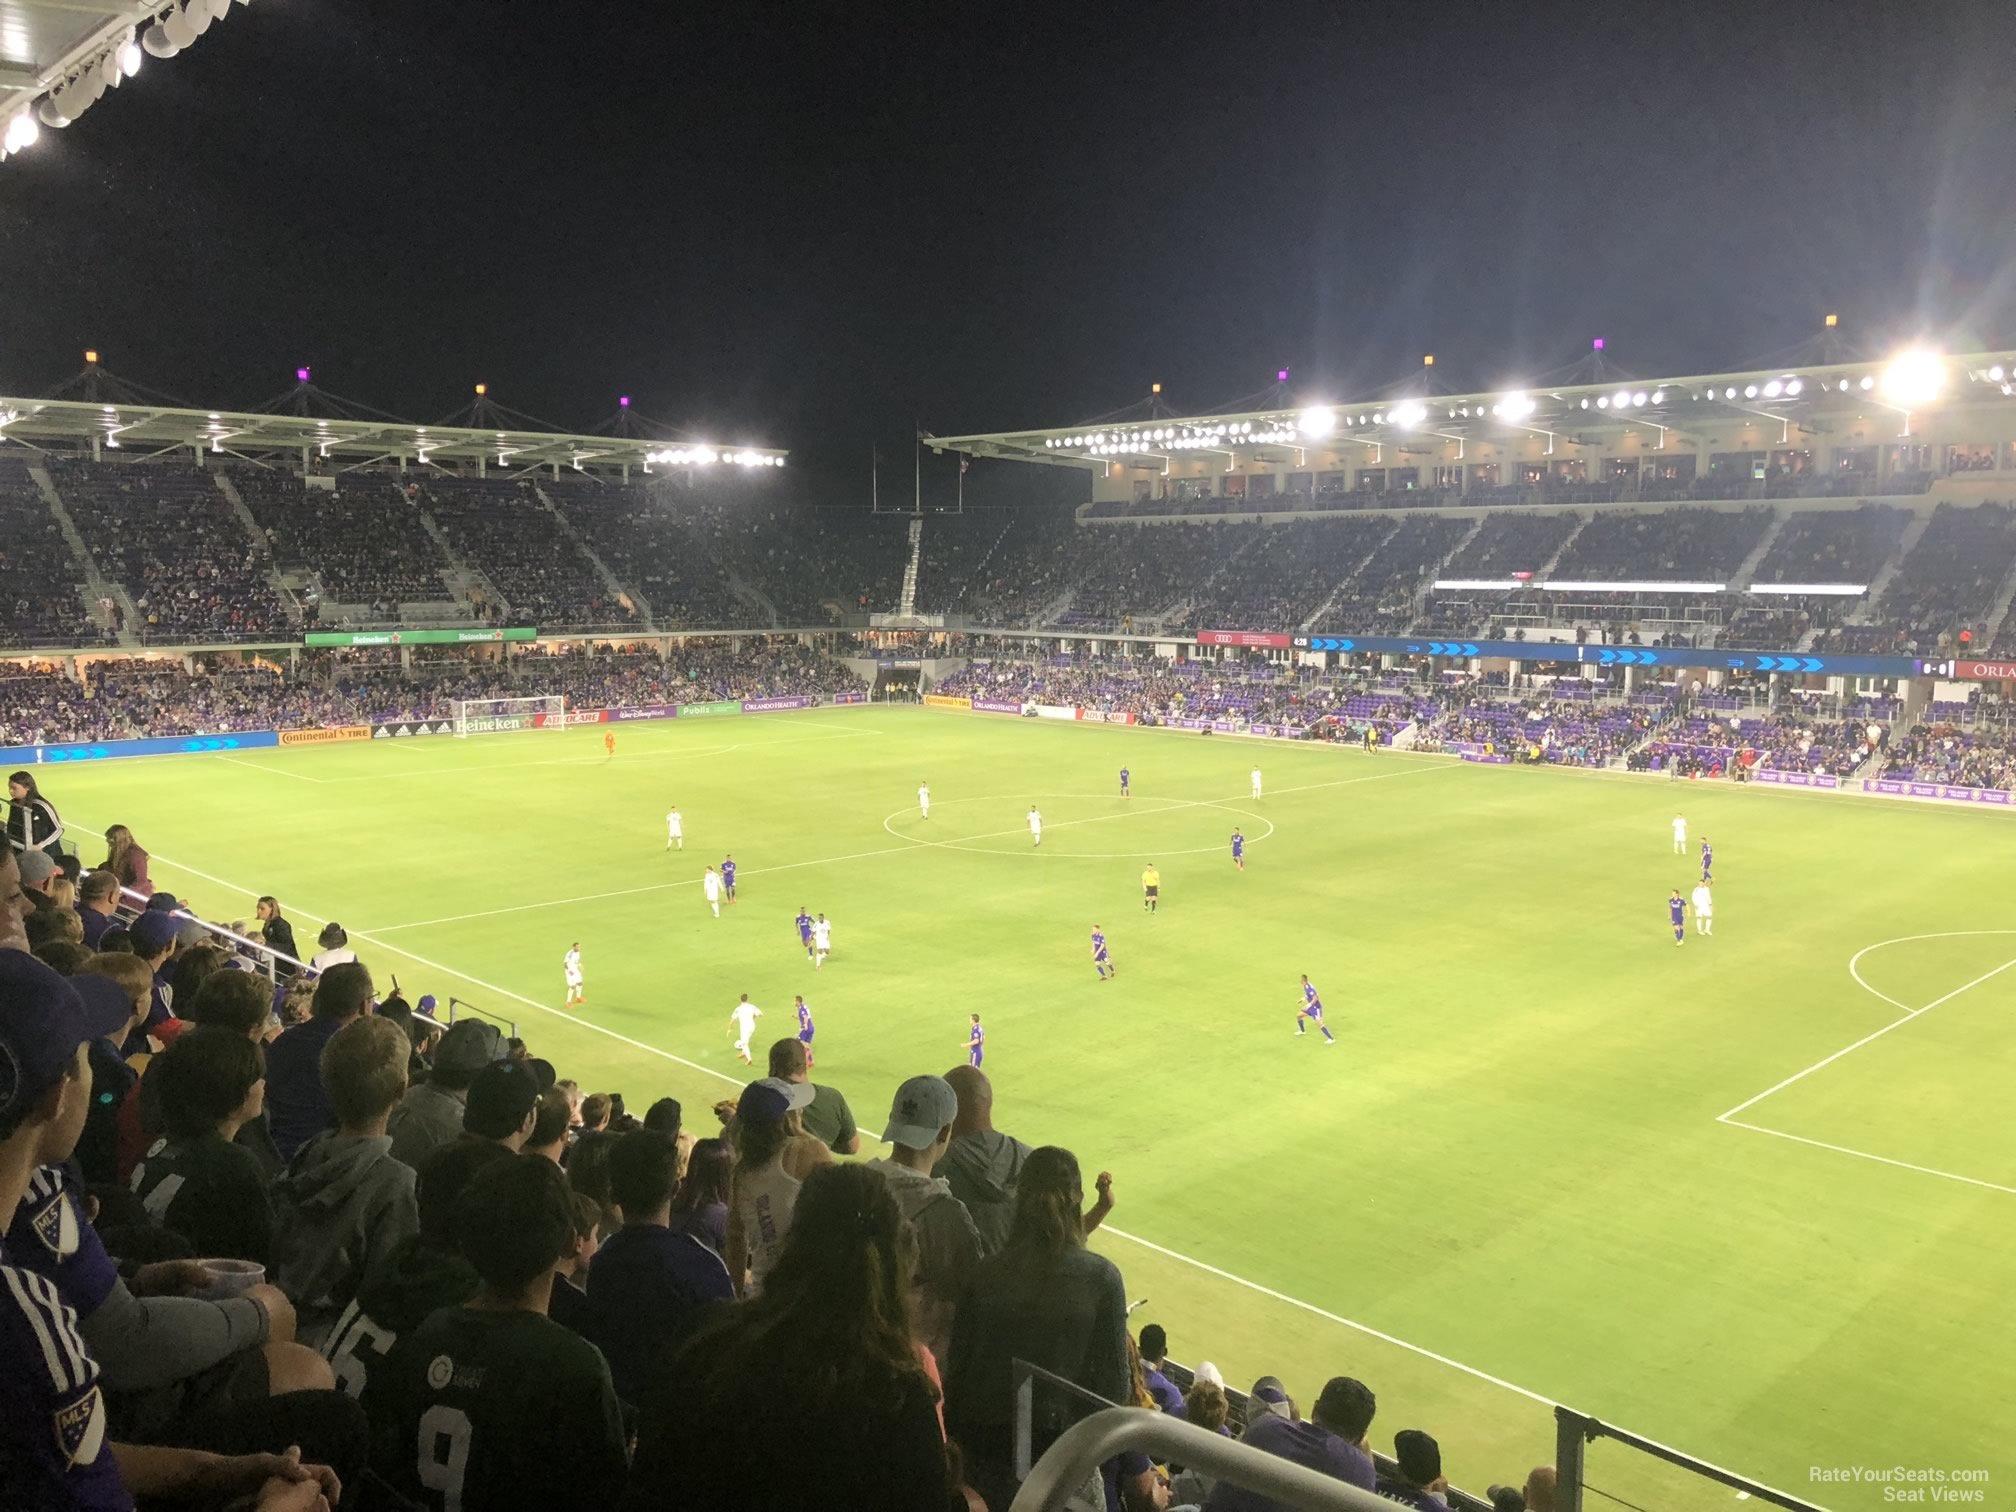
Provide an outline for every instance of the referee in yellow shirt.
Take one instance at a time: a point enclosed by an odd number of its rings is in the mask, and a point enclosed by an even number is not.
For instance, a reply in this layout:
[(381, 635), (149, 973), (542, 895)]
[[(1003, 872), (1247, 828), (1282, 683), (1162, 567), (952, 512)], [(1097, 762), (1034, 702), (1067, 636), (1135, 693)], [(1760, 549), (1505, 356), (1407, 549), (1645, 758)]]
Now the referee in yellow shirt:
[(1142, 881), (1144, 897), (1144, 910), (1154, 914), (1158, 909), (1160, 885), (1159, 872), (1151, 862), (1142, 872)]

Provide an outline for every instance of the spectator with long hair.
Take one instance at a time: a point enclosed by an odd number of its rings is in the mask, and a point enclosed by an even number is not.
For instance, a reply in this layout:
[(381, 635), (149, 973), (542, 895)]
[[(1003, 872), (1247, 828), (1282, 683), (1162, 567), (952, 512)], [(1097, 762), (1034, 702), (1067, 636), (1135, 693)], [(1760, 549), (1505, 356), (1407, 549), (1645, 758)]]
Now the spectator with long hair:
[[(256, 904), (256, 915), (260, 923), (260, 938), (271, 950), (298, 961), (298, 949), (290, 921), (286, 919), (276, 899), (269, 895), (259, 897)], [(288, 975), (297, 969), (291, 960), (275, 962), (279, 974)]]
[[(798, 1194), (791, 1231), (760, 1295), (711, 1319), (677, 1356), (668, 1375), (680, 1385), (654, 1403), (642, 1424), (624, 1512), (691, 1506), (719, 1512), (788, 1512), (796, 1508), (871, 1507), (884, 1512), (941, 1512), (957, 1503), (935, 1410), (936, 1396), (911, 1333), (909, 1282), (915, 1263), (912, 1238), (884, 1179), (860, 1166), (835, 1165), (813, 1172)], [(786, 1458), (776, 1453), (778, 1425), (787, 1425), (794, 1452)]]
[(686, 1171), (671, 1208), (670, 1227), (696, 1237), (718, 1253), (725, 1253), (728, 1206), (733, 1170), (733, 1158), (725, 1139), (712, 1138), (696, 1141), (688, 1155)]
[(54, 805), (40, 794), (33, 773), (24, 769), (9, 774), (7, 832), (17, 851), (43, 851), (53, 860), (62, 853), (61, 839), (65, 829)]
[[(972, 1480), (990, 1505), (1007, 1505), (1013, 1498), (1014, 1399), (1010, 1383), (1013, 1362), (1019, 1357), (1111, 1403), (1131, 1401), (1125, 1295), (1121, 1274), (1111, 1261), (1085, 1248), (1082, 1182), (1076, 1156), (1057, 1146), (1033, 1150), (1019, 1173), (1014, 1216), (1004, 1248), (976, 1265), (954, 1320), (946, 1382), (947, 1431), (964, 1447)], [(1055, 1392), (1036, 1392), (1033, 1452), (1039, 1455), (1087, 1409)]]
[(149, 874), (149, 854), (139, 845), (126, 825), (116, 823), (106, 830), (107, 857), (101, 869), (109, 871), (123, 888), (145, 896), (151, 896), (155, 890)]
[(803, 1127), (786, 1091), (769, 1080), (749, 1083), (736, 1106), (736, 1163), (728, 1211), (726, 1264), (739, 1294), (754, 1296), (780, 1255), (789, 1232), (802, 1178), (789, 1168), (786, 1155), (797, 1142), (826, 1153), (815, 1141), (799, 1141)]

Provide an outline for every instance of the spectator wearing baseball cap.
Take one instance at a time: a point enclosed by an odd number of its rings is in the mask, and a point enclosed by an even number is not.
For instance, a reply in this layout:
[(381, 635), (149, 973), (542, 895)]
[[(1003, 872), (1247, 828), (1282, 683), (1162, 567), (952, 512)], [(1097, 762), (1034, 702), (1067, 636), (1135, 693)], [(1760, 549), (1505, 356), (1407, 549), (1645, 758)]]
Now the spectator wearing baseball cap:
[[(1277, 1378), (1263, 1377), (1254, 1387), (1254, 1399), (1266, 1401), (1272, 1410), (1256, 1415), (1250, 1398), (1244, 1443), (1369, 1492), (1375, 1489), (1375, 1467), (1365, 1438), (1376, 1409), (1376, 1398), (1362, 1383), (1347, 1377), (1334, 1377), (1325, 1386), (1309, 1421), (1298, 1420)], [(1223, 1479), (1216, 1484), (1205, 1504), (1206, 1512), (1290, 1512), (1284, 1504)]]
[[(0, 1249), (0, 1507), (130, 1507), (132, 1494), (176, 1500), (197, 1490), (252, 1495), (279, 1464), (273, 1456), (244, 1456), (224, 1462), (178, 1450), (150, 1450), (130, 1483), (122, 1479), (107, 1392), (124, 1392), (129, 1423), (145, 1399), (189, 1401), (181, 1389), (193, 1372), (230, 1361), (277, 1391), (328, 1383), (327, 1367), (290, 1344), (257, 1351), (269, 1328), (292, 1330), (292, 1312), (277, 1289), (258, 1285), (228, 1304), (166, 1295), (137, 1299), (120, 1278), (62, 1168), (81, 1130), (89, 1086), (85, 1047), (117, 1030), (131, 1008), (116, 985), (102, 978), (63, 979), (25, 954), (0, 949), (0, 1211), (13, 1216)], [(169, 1262), (140, 1270), (134, 1285), (144, 1290), (173, 1289), (192, 1263)], [(243, 1402), (240, 1427), (271, 1426), (275, 1416)], [(166, 1426), (187, 1433), (187, 1417)]]
[(918, 1334), (941, 1367), (948, 1358), (956, 1304), (981, 1256), (980, 1237), (970, 1215), (945, 1181), (931, 1173), (949, 1144), (958, 1109), (957, 1095), (943, 1077), (925, 1075), (910, 1078), (898, 1088), (882, 1138), (891, 1145), (890, 1155), (866, 1163), (887, 1181), (899, 1208), (916, 1233), (917, 1253), (913, 1281)]
[(57, 875), (58, 869), (55, 859), (46, 851), (36, 850), (25, 850), (18, 853), (17, 859), (20, 870), (22, 885), (25, 890), (47, 897), (51, 880)]
[(134, 955), (144, 962), (154, 977), (153, 1001), (146, 1026), (150, 1033), (172, 1016), (172, 958), (182, 921), (177, 915), (149, 909), (135, 919), (129, 930)]
[(738, 1158), (729, 1205), (726, 1263), (739, 1293), (752, 1296), (760, 1292), (762, 1280), (783, 1250), (801, 1181), (786, 1159), (795, 1141), (827, 1160), (831, 1158), (817, 1142), (804, 1139), (799, 1111), (811, 1098), (811, 1087), (767, 1078), (749, 1083), (736, 1103), (731, 1128)]
[(463, 1111), (463, 1135), (495, 1142), (516, 1153), (522, 1149), (532, 1130), (541, 1089), (534, 1071), (524, 1062), (505, 1060), (483, 1067), (471, 1081)]
[(417, 1170), (429, 1154), (456, 1139), (462, 1133), (469, 1089), (479, 1074), (502, 1056), (502, 1037), (496, 1026), (474, 1018), (460, 1020), (446, 1029), (434, 1051), (431, 1070), (425, 1080), (411, 1087), (388, 1123), (393, 1157)]
[(810, 1082), (807, 1049), (803, 1042), (793, 1036), (775, 1041), (769, 1050), (769, 1071), (771, 1077), (787, 1082), (811, 1086), (811, 1097), (801, 1111), (806, 1133), (822, 1141), (833, 1154), (846, 1155), (859, 1153), (861, 1141), (855, 1119), (843, 1094), (836, 1088)]
[(1377, 1490), (1380, 1495), (1421, 1512), (1448, 1512), (1447, 1481), (1443, 1475), (1438, 1442), (1426, 1432), (1411, 1429), (1398, 1431), (1394, 1436), (1395, 1471), (1377, 1476)]

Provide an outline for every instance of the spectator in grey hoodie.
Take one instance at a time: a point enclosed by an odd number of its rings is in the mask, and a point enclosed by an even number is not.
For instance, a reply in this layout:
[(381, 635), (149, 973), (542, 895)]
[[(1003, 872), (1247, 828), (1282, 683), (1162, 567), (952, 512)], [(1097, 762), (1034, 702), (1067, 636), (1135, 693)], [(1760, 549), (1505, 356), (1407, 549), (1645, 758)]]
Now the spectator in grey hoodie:
[(464, 1019), (449, 1027), (435, 1051), (431, 1071), (426, 1080), (410, 1088), (388, 1122), (392, 1156), (417, 1171), (428, 1154), (461, 1136), (469, 1087), (483, 1069), (502, 1057), (503, 1041), (497, 1027), (478, 1019)]
[[(1028, 1145), (992, 1127), (993, 1094), (990, 1081), (977, 1067), (959, 1066), (947, 1072), (944, 1079), (957, 1095), (957, 1113), (950, 1142), (935, 1170), (968, 1211), (980, 1236), (983, 1254), (990, 1255), (1002, 1248), (1012, 1225), (1021, 1170), (1031, 1151)], [(1090, 1235), (1113, 1209), (1111, 1177), (1102, 1172), (1096, 1182), (1097, 1201), (1083, 1216), (1084, 1233)]]
[(406, 1090), (410, 1039), (395, 1023), (366, 1015), (337, 1030), (321, 1053), (321, 1081), (338, 1126), (305, 1143), (275, 1187), (277, 1223), (274, 1251), (278, 1283), (297, 1305), (300, 1341), (316, 1347), (370, 1270), (418, 1230), (414, 1169), (392, 1158), (386, 1121)]
[(950, 1143), (958, 1107), (956, 1095), (944, 1078), (920, 1075), (904, 1082), (897, 1091), (883, 1139), (891, 1144), (890, 1155), (867, 1163), (887, 1181), (900, 1210), (912, 1226), (917, 1242), (917, 1262), (913, 1279), (916, 1322), (920, 1338), (942, 1367), (947, 1359), (956, 1304), (982, 1254), (980, 1236), (969, 1213), (944, 1180), (931, 1174)]

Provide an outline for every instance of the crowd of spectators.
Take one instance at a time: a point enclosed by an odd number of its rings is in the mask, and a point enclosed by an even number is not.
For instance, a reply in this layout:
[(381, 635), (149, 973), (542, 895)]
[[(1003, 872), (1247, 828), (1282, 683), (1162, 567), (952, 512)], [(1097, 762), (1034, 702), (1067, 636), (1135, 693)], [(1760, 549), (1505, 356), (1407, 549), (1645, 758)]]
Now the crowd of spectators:
[(1280, 632), (1296, 629), (1320, 608), (1328, 596), (1394, 529), (1394, 520), (1381, 516), (1345, 516), (1332, 520), (1300, 520), (1251, 529), (1247, 544), (1197, 592), (1189, 618), (1195, 628), (1249, 629)]
[(1760, 506), (1737, 511), (1679, 508), (1650, 512), (1597, 511), (1563, 553), (1552, 574), (1563, 579), (1726, 582), (1761, 541), (1774, 519), (1773, 510)]
[(266, 536), (272, 555), (283, 568), (312, 574), (319, 580), (323, 597), (341, 604), (368, 607), (382, 618), (395, 618), (402, 603), (438, 603), (452, 598), (444, 574), (449, 564), (422, 521), (418, 501), (392, 479), (371, 473), (345, 473), (335, 490), (308, 486), (295, 476), (269, 469), (243, 468), (232, 473), (232, 485)]
[(825, 509), (800, 501), (751, 498), (734, 508), (712, 509), (700, 514), (713, 551), (766, 593), (784, 626), (823, 626), (834, 622), (839, 613), (892, 612), (897, 608), (909, 552), (908, 517), (854, 508)]
[(0, 462), (0, 644), (19, 647), (78, 643), (79, 638), (95, 639), (85, 618), (85, 578), (48, 504), (22, 465)]
[(1125, 527), (1087, 527), (1081, 532), (1083, 577), (1078, 580), (1066, 623), (1103, 627), (1117, 624), (1125, 615), (1152, 616), (1165, 613), (1184, 603), (1213, 576), (1224, 572), (1231, 557), (1252, 539), (1253, 526), (1219, 522)]
[(2016, 788), (2016, 728), (2007, 723), (1964, 723), (1952, 717), (1937, 716), (1929, 708), (1924, 722), (1907, 733), (1892, 739), (1884, 750), (1883, 777), (2006, 790)]
[(64, 458), (49, 465), (58, 493), (100, 570), (126, 590), (140, 616), (139, 633), (147, 643), (196, 642), (276, 638), (284, 634), (288, 620), (271, 580), (272, 561), (264, 542), (253, 537), (212, 476), (200, 468), (152, 463), (100, 463)]
[(228, 733), (233, 731), (329, 727), (448, 718), (452, 700), (563, 695), (576, 708), (640, 706), (737, 698), (819, 696), (859, 691), (866, 685), (848, 668), (793, 641), (748, 640), (687, 642), (662, 658), (655, 649), (640, 654), (524, 652), (502, 661), (458, 658), (402, 671), (395, 658), (305, 653), (292, 675), (275, 662), (222, 655), (191, 658), (108, 658), (84, 664), (77, 679), (54, 664), (11, 663), (0, 677), (0, 744)]
[(1865, 624), (1844, 626), (1829, 633), (1824, 643), (1827, 649), (1864, 653), (1921, 654), (1954, 644), (1960, 629), (1979, 625), (1995, 604), (2016, 562), (2016, 508), (1992, 502), (1970, 507), (1940, 504), (1923, 534), (1902, 561)]
[[(0, 1214), (5, 1224), (6, 1327), (0, 1338), (0, 1504), (80, 1510), (149, 1504), (287, 1512), (426, 1506), (703, 1506), (725, 1512), (817, 1505), (950, 1512), (1007, 1508), (1016, 1490), (1014, 1360), (1029, 1361), (1103, 1401), (1167, 1413), (1426, 1512), (1448, 1512), (1439, 1444), (1416, 1428), (1374, 1451), (1375, 1392), (1352, 1377), (1331, 1378), (1304, 1419), (1282, 1381), (1265, 1375), (1242, 1395), (1210, 1363), (1175, 1367), (1159, 1323), (1131, 1335), (1122, 1271), (1086, 1242), (1116, 1207), (1113, 1176), (997, 1128), (994, 1087), (975, 1063), (900, 1080), (866, 1142), (844, 1094), (814, 1081), (804, 1038), (776, 1040), (760, 1076), (698, 1118), (670, 1096), (634, 1113), (621, 1090), (590, 1091), (482, 1017), (441, 1022), (433, 995), (411, 998), (347, 948), (268, 980), (249, 955), (194, 923), (189, 899), (135, 899), (22, 862), (0, 841), (0, 1044), (16, 1073), (0, 1085)], [(1232, 1484), (1126, 1453), (1104, 1466), (1102, 1498), (1111, 1512), (1158, 1512), (1175, 1504), (1234, 1512), (1268, 1506)], [(1081, 1400), (1039, 1390), (1030, 1419), (1036, 1456), (1091, 1408)], [(1552, 1512), (1550, 1470), (1527, 1478), (1521, 1512)], [(260, 898), (261, 933), (293, 943), (277, 900)], [(793, 1455), (777, 1459), (776, 1422), (789, 1422)], [(868, 1141), (887, 1153), (849, 1163)]]
[(1579, 526), (1579, 517), (1571, 513), (1500, 512), (1485, 515), (1477, 530), (1448, 561), (1442, 572), (1450, 578), (1506, 579), (1516, 572), (1536, 573), (1545, 567)]
[(410, 486), (461, 559), (481, 573), (508, 605), (513, 621), (553, 629), (587, 627), (621, 630), (637, 628), (641, 622), (633, 605), (613, 591), (528, 480), (431, 477)]
[(546, 483), (584, 539), (619, 580), (640, 592), (654, 624), (661, 628), (748, 627), (766, 623), (759, 610), (734, 592), (728, 570), (712, 543), (728, 534), (728, 526), (709, 522), (739, 507), (768, 508), (738, 494), (721, 500), (676, 483), (616, 485), (589, 482), (566, 488)]
[(1375, 633), (1400, 633), (1410, 626), (1416, 617), (1418, 594), (1444, 561), (1472, 529), (1472, 521), (1431, 515), (1412, 515), (1404, 518), (1343, 585), (1315, 628), (1320, 631)]

